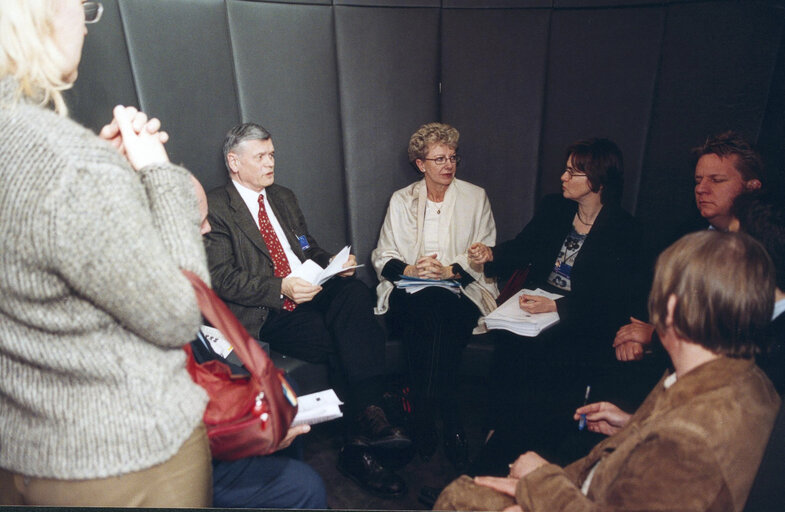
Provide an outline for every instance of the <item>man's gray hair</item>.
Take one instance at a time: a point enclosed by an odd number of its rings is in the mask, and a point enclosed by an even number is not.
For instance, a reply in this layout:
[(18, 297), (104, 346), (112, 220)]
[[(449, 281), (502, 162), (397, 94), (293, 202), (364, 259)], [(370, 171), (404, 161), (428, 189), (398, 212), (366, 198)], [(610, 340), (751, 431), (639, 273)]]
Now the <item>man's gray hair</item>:
[(241, 143), (247, 140), (267, 140), (271, 139), (271, 134), (265, 128), (258, 124), (254, 123), (242, 123), (231, 128), (225, 137), (223, 148), (224, 161), (230, 171), (228, 164), (228, 154)]

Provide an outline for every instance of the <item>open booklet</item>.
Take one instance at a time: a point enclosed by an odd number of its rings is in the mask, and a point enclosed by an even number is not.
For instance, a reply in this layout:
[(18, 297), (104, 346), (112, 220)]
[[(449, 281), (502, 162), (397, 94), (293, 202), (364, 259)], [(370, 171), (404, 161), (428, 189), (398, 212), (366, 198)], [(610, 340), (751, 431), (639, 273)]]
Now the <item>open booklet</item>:
[(307, 260), (290, 274), (305, 280), (314, 285), (320, 285), (336, 275), (349, 269), (362, 267), (362, 264), (343, 268), (343, 265), (349, 260), (351, 246), (345, 246), (332, 260), (326, 268), (322, 268), (319, 264), (310, 259)]
[(530, 337), (535, 337), (541, 332), (559, 321), (559, 316), (557, 312), (531, 314), (521, 309), (519, 303), (519, 298), (522, 294), (543, 296), (555, 300), (560, 299), (562, 295), (547, 292), (538, 288), (537, 290), (523, 289), (511, 297), (495, 310), (485, 317), (485, 323), (488, 329), (504, 329), (519, 335)]
[(394, 283), (397, 288), (405, 289), (409, 293), (415, 293), (425, 288), (434, 286), (448, 289), (454, 293), (460, 294), (460, 286), (458, 282), (454, 280), (437, 280), (400, 275), (400, 279), (394, 282)]
[(290, 426), (295, 426), (303, 424), (313, 425), (339, 418), (343, 416), (339, 406), (343, 404), (332, 389), (328, 389), (322, 391), (298, 397), (298, 411)]

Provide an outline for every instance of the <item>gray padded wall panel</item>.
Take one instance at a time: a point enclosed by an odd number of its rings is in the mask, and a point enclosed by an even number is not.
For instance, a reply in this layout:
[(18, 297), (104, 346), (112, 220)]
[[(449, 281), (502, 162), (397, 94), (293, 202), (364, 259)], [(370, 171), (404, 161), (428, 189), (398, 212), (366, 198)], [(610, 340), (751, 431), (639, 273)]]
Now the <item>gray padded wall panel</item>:
[(549, 12), (542, 10), (484, 10), (444, 9), (443, 14), (442, 47), (442, 117), (444, 121), (455, 125), (461, 132), (460, 152), (464, 158), (457, 175), (485, 188), (489, 196), (496, 220), (499, 241), (515, 236), (531, 216), (534, 208), (547, 50)]
[(344, 192), (343, 162), (342, 155), (332, 7), (320, 6), (228, 1), (228, 16), (237, 77), (237, 84), (242, 120), (260, 123), (272, 133), (276, 151), (276, 182), (295, 190), (311, 232), (325, 249), (336, 251), (349, 242), (346, 227), (346, 198)]
[(645, 221), (652, 224), (677, 223), (696, 212), (692, 194), (693, 170), (689, 164), (689, 149), (702, 143), (707, 135), (732, 128), (740, 130), (755, 141), (763, 118), (782, 31), (782, 14), (775, 9), (755, 4), (733, 3), (700, 3), (668, 6), (662, 58), (636, 213)]
[(608, 137), (619, 145), (625, 156), (625, 185), (624, 206), (631, 212), (634, 208), (656, 79), (664, 19), (664, 8), (634, 8), (628, 9), (570, 10), (554, 11), (552, 18), (548, 76), (539, 185), (540, 195), (561, 191), (560, 177), (564, 169), (564, 152), (567, 146), (578, 139), (595, 136)]
[[(364, 263), (376, 245), (389, 198), (394, 191), (418, 179), (418, 173), (408, 164), (407, 151), (409, 137), (423, 123), (438, 120), (438, 9), (389, 9), (350, 7), (335, 7), (336, 37), (339, 62), (339, 74), (347, 191), (350, 227), (354, 251)], [(367, 278), (372, 272), (370, 266), (361, 273)]]
[(88, 34), (85, 40), (82, 58), (79, 68), (79, 76), (74, 88), (66, 92), (66, 100), (73, 118), (96, 131), (111, 120), (113, 107), (118, 104), (138, 106), (138, 100), (134, 86), (133, 75), (128, 55), (128, 49), (118, 7), (115, 2), (105, 2), (103, 15), (100, 23), (88, 26)]
[(155, 8), (151, 8), (151, 2), (142, 0), (120, 0), (121, 11), (128, 36), (130, 56), (142, 108), (149, 114), (158, 116), (172, 137), (166, 147), (172, 161), (183, 164), (196, 175), (208, 190), (226, 181), (226, 172), (220, 148), (226, 129), (239, 120), (236, 103), (231, 54), (227, 39), (226, 15), (223, 1), (219, 0), (168, 0), (155, 3)]

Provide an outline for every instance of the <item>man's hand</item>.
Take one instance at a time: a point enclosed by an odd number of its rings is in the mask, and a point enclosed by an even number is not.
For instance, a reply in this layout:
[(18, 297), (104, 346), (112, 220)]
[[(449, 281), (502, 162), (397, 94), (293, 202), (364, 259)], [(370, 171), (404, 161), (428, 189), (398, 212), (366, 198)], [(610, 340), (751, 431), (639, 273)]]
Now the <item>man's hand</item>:
[(286, 435), (279, 444), (275, 451), (282, 450), (288, 448), (297, 436), (310, 432), (310, 425), (304, 424), (289, 428)]
[(490, 248), (480, 242), (476, 242), (469, 247), (467, 255), (471, 266), (476, 272), (483, 272), (484, 267), (484, 263), (493, 261), (493, 254)]
[(553, 312), (557, 311), (557, 309), (555, 301), (546, 297), (535, 295), (522, 294), (519, 298), (519, 308), (531, 314)]
[(582, 414), (586, 414), (586, 422), (588, 430), (593, 432), (600, 433), (608, 436), (613, 435), (623, 428), (629, 421), (631, 414), (627, 413), (612, 403), (606, 402), (598, 402), (579, 407), (574, 414), (574, 419), (579, 421)]
[(542, 466), (548, 464), (548, 461), (536, 453), (531, 451), (529, 451), (517, 457), (519, 458), (511, 465), (509, 477), (517, 479), (520, 479)]
[[(350, 254), (347, 261), (342, 267), (343, 268), (356, 266), (357, 264), (355, 255)], [(355, 268), (351, 268), (336, 275), (342, 277), (347, 277), (351, 276), (355, 274)]]
[(125, 107), (118, 105), (113, 110), (114, 119), (101, 129), (98, 136), (108, 141), (124, 155), (135, 170), (139, 170), (147, 165), (168, 162), (168, 156), (163, 145), (169, 138), (167, 133), (160, 130), (160, 121), (156, 118), (148, 119), (146, 115), (133, 107)]
[(509, 496), (515, 497), (516, 488), (518, 482), (518, 478), (506, 477), (479, 476), (474, 478), (474, 482), (478, 485), (488, 487)]
[(314, 296), (322, 290), (322, 286), (314, 285), (298, 277), (290, 275), (282, 280), (281, 287), (281, 293), (292, 300), (297, 304), (305, 303), (313, 299)]
[(639, 343), (630, 341), (630, 342), (623, 343), (615, 347), (615, 354), (618, 361), (635, 361), (643, 359), (644, 351), (643, 345)]
[(617, 360), (624, 361), (633, 361), (642, 359), (644, 354), (644, 346), (650, 344), (654, 330), (654, 326), (630, 316), (630, 324), (624, 325), (618, 330), (613, 343)]

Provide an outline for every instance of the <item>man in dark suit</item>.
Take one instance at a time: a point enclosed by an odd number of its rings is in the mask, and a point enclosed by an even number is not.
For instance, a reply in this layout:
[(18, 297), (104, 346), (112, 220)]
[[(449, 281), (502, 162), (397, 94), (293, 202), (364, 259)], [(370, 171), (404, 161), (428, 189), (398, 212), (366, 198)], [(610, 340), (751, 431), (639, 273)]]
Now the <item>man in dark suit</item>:
[[(652, 244), (659, 249), (649, 251), (652, 257), (686, 233), (703, 229), (715, 229), (727, 232), (733, 216), (731, 210), (735, 198), (742, 194), (760, 189), (763, 172), (763, 163), (761, 157), (743, 137), (735, 132), (730, 131), (708, 138), (703, 145), (692, 149), (695, 165), (694, 177), (695, 183), (694, 192), (696, 205), (701, 219), (690, 219), (659, 242)], [(618, 331), (613, 342), (617, 359), (624, 361), (641, 360), (644, 355), (645, 347), (650, 344), (654, 333), (654, 326), (636, 318), (631, 318), (631, 323), (622, 326)], [(647, 286), (651, 282), (650, 278), (643, 277), (641, 285)], [(653, 268), (653, 260), (645, 266)]]
[[(396, 495), (405, 492), (405, 481), (383, 467), (372, 449), (403, 449), (412, 443), (399, 429), (390, 425), (380, 405), (384, 384), (385, 333), (373, 315), (375, 296), (367, 286), (353, 277), (354, 269), (348, 269), (319, 287), (291, 274), (308, 258), (325, 267), (333, 256), (321, 248), (309, 232), (293, 191), (274, 183), (274, 147), (270, 133), (257, 124), (245, 123), (231, 128), (224, 141), (223, 152), (231, 181), (208, 193), (210, 233), (205, 237), (212, 286), (249, 331), (281, 353), (312, 362), (328, 363), (333, 379), (345, 383), (344, 400), (348, 406), (352, 440), (342, 447), (338, 468), (366, 488), (383, 495)], [(344, 267), (355, 266), (355, 258), (351, 255)]]

